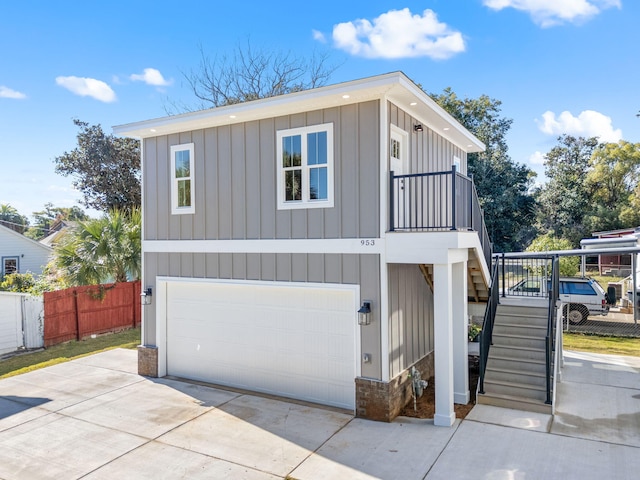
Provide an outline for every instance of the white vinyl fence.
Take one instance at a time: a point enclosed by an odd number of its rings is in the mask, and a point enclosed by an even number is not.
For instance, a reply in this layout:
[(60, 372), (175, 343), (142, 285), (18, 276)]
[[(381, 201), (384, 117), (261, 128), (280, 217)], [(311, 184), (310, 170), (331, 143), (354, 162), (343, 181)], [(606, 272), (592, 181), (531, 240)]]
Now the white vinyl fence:
[(44, 347), (44, 306), (42, 296), (36, 297), (27, 294), (0, 292), (0, 355), (24, 348), (30, 349)]

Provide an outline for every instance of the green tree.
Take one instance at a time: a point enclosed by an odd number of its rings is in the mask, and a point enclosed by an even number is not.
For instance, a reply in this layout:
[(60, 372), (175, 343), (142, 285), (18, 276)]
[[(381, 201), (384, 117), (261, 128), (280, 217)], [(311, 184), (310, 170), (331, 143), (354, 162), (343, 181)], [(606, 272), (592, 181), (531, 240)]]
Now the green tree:
[(590, 160), (590, 169), (586, 177), (586, 187), (590, 193), (592, 208), (586, 222), (591, 231), (613, 230), (638, 226), (640, 222), (640, 211), (638, 207), (640, 203), (640, 143), (631, 143), (623, 140), (617, 143), (607, 143), (599, 145), (594, 151)]
[(15, 208), (8, 204), (0, 204), (0, 224), (19, 233), (23, 234), (29, 225), (29, 221), (27, 217), (20, 214)]
[(535, 201), (530, 191), (535, 173), (524, 165), (513, 162), (508, 153), (506, 135), (513, 121), (501, 116), (501, 102), (483, 95), (476, 99), (458, 97), (449, 87), (440, 94), (429, 94), (435, 101), (485, 144), (486, 150), (480, 153), (468, 154), (468, 173), (473, 176), (484, 213), (487, 226), (495, 251), (517, 251), (523, 249), (535, 235), (535, 230), (532, 225), (535, 217)]
[(74, 124), (80, 128), (77, 138), (78, 147), (55, 158), (55, 172), (66, 176), (74, 176), (73, 186), (84, 195), (84, 206), (105, 212), (114, 209), (129, 211), (140, 206), (141, 191), (140, 184), (140, 142), (130, 138), (121, 138), (105, 134), (100, 125), (92, 125), (74, 118)]
[[(526, 249), (527, 252), (545, 252), (554, 251), (571, 250), (573, 247), (570, 241), (566, 239), (554, 237), (552, 234), (547, 233), (543, 235), (536, 237)], [(559, 259), (560, 276), (574, 276), (579, 272), (580, 262), (580, 257), (564, 256)]]
[(36, 240), (40, 240), (56, 230), (58, 225), (62, 222), (72, 222), (86, 220), (89, 218), (85, 212), (77, 206), (69, 207), (54, 207), (52, 203), (45, 203), (43, 211), (33, 212), (34, 223), (24, 235)]
[(538, 208), (537, 222), (540, 232), (549, 233), (553, 236), (568, 239), (572, 247), (577, 248), (581, 239), (589, 236), (591, 232), (586, 222), (591, 208), (590, 189), (586, 181), (590, 166), (590, 159), (598, 144), (597, 138), (574, 137), (569, 135), (563, 135), (558, 138), (558, 145), (554, 146), (545, 156), (545, 174), (548, 179), (547, 183), (537, 192)]
[(140, 278), (141, 269), (141, 213), (137, 207), (128, 212), (112, 210), (98, 219), (92, 219), (79, 222), (77, 227), (62, 240), (54, 249), (53, 264), (65, 281), (71, 285), (92, 285), (110, 282), (123, 282)]

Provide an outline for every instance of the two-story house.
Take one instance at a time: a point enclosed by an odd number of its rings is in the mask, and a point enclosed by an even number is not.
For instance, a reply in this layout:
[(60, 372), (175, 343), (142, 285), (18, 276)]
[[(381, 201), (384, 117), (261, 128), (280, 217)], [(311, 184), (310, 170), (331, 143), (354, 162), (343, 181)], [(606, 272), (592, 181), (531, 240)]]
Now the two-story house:
[(467, 153), (483, 151), (484, 145), (403, 74), (397, 72), (271, 98), (113, 127), (116, 134), (142, 139), (143, 231), (143, 286), (147, 292), (139, 359), (139, 373), (152, 376), (169, 375), (339, 407), (366, 418), (391, 420), (411, 398), (410, 367), (415, 366), (425, 378), (436, 374), (436, 425), (452, 425), (455, 419), (453, 404), (469, 402), (467, 342), (467, 301), (486, 299), (490, 248), (472, 181), (467, 176)]

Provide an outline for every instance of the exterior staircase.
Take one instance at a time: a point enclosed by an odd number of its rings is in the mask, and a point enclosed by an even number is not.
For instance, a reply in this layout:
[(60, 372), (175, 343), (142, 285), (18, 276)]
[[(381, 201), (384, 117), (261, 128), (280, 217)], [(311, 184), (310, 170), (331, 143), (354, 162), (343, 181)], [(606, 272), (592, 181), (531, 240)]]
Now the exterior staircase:
[[(467, 265), (467, 285), (469, 302), (482, 303), (486, 303), (489, 295), (489, 287), (490, 281), (485, 276), (479, 260), (478, 253), (473, 249), (469, 249), (469, 259)], [(433, 290), (433, 265), (419, 265), (420, 269), (432, 292)]]
[(491, 346), (487, 360), (484, 383), (484, 394), (477, 394), (477, 403), (515, 409), (544, 413), (552, 413), (552, 406), (545, 403), (546, 399), (546, 383), (545, 340), (547, 332), (548, 312), (548, 299), (528, 298), (501, 298), (496, 313)]

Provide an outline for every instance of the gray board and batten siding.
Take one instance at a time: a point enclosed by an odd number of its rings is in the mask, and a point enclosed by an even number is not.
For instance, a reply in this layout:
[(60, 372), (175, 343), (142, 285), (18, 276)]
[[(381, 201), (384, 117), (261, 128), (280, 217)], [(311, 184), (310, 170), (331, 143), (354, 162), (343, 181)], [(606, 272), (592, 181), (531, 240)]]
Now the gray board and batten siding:
[[(373, 238), (379, 238), (379, 174), (379, 110), (377, 100), (293, 115), (144, 139), (144, 203), (146, 240), (183, 240)], [(334, 130), (335, 208), (323, 208), (292, 210), (277, 210), (276, 193), (276, 135), (279, 130), (333, 122)], [(195, 149), (195, 215), (171, 215), (169, 154), (170, 146), (193, 142)]]
[(423, 125), (423, 131), (418, 134), (414, 133), (414, 125), (420, 123), (408, 113), (388, 101), (389, 122), (410, 134), (409, 149), (409, 173), (423, 173), (451, 171), (455, 155), (460, 159), (460, 167), (458, 171), (463, 174), (467, 175), (467, 156), (466, 152), (441, 136), (428, 127), (428, 125)]
[[(251, 122), (144, 139), (144, 187), (145, 240), (217, 240), (378, 238), (380, 229), (379, 101), (363, 103)], [(380, 305), (380, 259), (378, 254), (201, 253), (149, 253), (145, 254), (145, 285), (154, 286), (156, 276), (345, 284), (360, 285), (360, 296)], [(276, 135), (279, 130), (332, 122), (334, 130), (335, 207), (303, 210), (277, 210), (276, 193)], [(170, 215), (170, 146), (192, 142), (195, 154), (195, 215)], [(380, 344), (380, 327), (363, 329), (361, 342), (363, 351), (372, 351), (372, 362), (362, 366), (362, 376), (381, 378)], [(144, 341), (152, 344), (155, 337), (155, 304), (145, 307), (146, 328)], [(373, 320), (375, 325), (380, 325), (380, 313), (378, 309)]]

